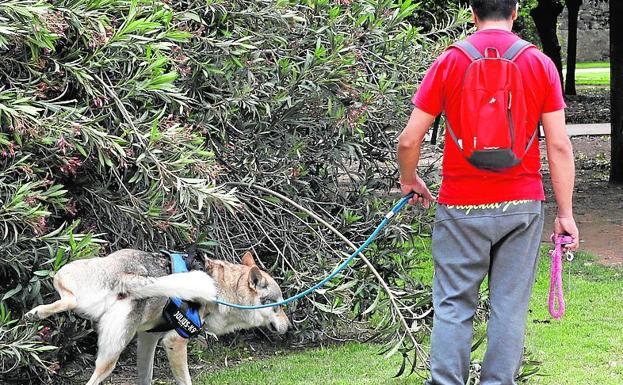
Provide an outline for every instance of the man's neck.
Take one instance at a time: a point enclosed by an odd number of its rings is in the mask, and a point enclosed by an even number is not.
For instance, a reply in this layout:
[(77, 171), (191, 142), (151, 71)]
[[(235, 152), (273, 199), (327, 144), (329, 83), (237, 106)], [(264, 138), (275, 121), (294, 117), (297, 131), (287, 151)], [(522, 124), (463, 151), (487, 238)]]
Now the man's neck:
[(512, 31), (512, 27), (513, 23), (508, 21), (502, 20), (504, 21), (488, 21), (483, 23), (479, 23), (479, 25), (477, 25), (477, 30), (480, 31), (490, 29), (495, 29), (508, 31)]

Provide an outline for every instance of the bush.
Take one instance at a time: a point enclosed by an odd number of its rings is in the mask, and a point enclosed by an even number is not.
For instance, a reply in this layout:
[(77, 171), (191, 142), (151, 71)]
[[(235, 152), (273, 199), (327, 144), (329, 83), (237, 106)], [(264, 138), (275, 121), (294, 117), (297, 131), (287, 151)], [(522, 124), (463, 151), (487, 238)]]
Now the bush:
[[(249, 182), (276, 190), (319, 213), (355, 243), (362, 241), (382, 217), (389, 204), (387, 197), (397, 176), (393, 159), (394, 137), (405, 122), (413, 89), (436, 54), (463, 31), (464, 13), (440, 30), (432, 29), (424, 34), (409, 23), (422, 13), (411, 1), (250, 1), (71, 0), (43, 2), (26, 0), (0, 3), (0, 76), (5, 86), (0, 92), (0, 229), (3, 233), (0, 260), (0, 348), (1, 372), (8, 378), (52, 374), (66, 360), (91, 348), (80, 343), (89, 330), (88, 324), (67, 313), (45, 321), (37, 328), (17, 321), (26, 310), (54, 296), (50, 281), (55, 271), (71, 260), (101, 255), (126, 246), (148, 250), (181, 248), (198, 237), (200, 230), (209, 237), (201, 247), (215, 257), (237, 260), (244, 249), (252, 248), (264, 264), (282, 279), (286, 294), (294, 293), (327, 273), (341, 257), (342, 241), (311, 219), (308, 214), (267, 193), (243, 187), (234, 190), (227, 182)], [(401, 242), (420, 231), (419, 217), (414, 224), (394, 225), (371, 251), (377, 269), (390, 285), (403, 293), (399, 310), (386, 311), (389, 299), (377, 281), (358, 263), (330, 288), (296, 304), (292, 312), (304, 327), (298, 335), (304, 340), (321, 338), (339, 317), (380, 323), (383, 338), (404, 353), (418, 347), (404, 342), (407, 331), (395, 322), (401, 310), (412, 324), (427, 310), (426, 289), (407, 274), (412, 263), (398, 252)]]

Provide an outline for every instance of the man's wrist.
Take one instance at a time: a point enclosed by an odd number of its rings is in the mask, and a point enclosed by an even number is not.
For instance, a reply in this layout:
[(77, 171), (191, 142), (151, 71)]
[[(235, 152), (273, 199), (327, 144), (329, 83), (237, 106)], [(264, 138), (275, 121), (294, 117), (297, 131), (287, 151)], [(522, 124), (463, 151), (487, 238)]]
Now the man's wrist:
[(557, 213), (557, 218), (573, 218), (573, 213), (571, 209), (567, 210), (561, 210), (559, 209)]
[(402, 185), (415, 185), (417, 182), (417, 176), (414, 176), (414, 178), (410, 180), (403, 178), (399, 178), (399, 184)]

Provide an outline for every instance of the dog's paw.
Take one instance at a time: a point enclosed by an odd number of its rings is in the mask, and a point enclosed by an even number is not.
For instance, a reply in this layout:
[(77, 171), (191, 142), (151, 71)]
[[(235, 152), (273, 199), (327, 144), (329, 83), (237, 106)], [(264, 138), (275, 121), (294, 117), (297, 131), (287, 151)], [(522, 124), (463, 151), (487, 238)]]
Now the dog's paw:
[(41, 318), (37, 309), (36, 307), (28, 312), (23, 316), (24, 320), (31, 322), (40, 320)]

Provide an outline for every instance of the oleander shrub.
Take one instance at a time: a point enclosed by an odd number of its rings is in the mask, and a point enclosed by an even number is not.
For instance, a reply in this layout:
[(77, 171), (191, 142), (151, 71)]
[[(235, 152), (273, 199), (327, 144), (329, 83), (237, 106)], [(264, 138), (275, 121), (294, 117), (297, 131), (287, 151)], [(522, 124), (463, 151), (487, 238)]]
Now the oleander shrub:
[[(391, 205), (397, 172), (393, 155), (396, 137), (410, 111), (409, 100), (428, 65), (449, 42), (464, 32), (465, 11), (450, 11), (443, 24), (422, 30), (412, 22), (428, 15), (410, 0), (49, 0), (1, 0), (0, 9), (0, 223), (0, 378), (34, 382), (36, 378), (59, 381), (54, 375), (69, 360), (89, 360), (94, 345), (89, 323), (68, 312), (33, 325), (20, 321), (22, 314), (37, 304), (55, 300), (50, 278), (65, 264), (78, 258), (96, 257), (124, 247), (152, 250), (182, 248), (200, 238), (200, 248), (209, 256), (237, 261), (244, 250), (252, 249), (263, 265), (279, 279), (287, 296), (322, 278), (349, 251), (343, 241), (303, 210), (270, 193), (235, 183), (251, 183), (281, 193), (315, 212), (356, 244), (362, 243)], [(379, 275), (374, 277), (362, 262), (357, 262), (326, 289), (293, 305), (290, 311), (298, 326), (294, 337), (302, 342), (361, 331), (388, 344), (388, 352), (424, 358), (419, 344), (429, 326), (430, 290), (409, 276), (414, 262), (400, 245), (415, 235), (425, 236), (430, 232), (426, 212), (408, 213), (387, 230), (368, 253)]]

